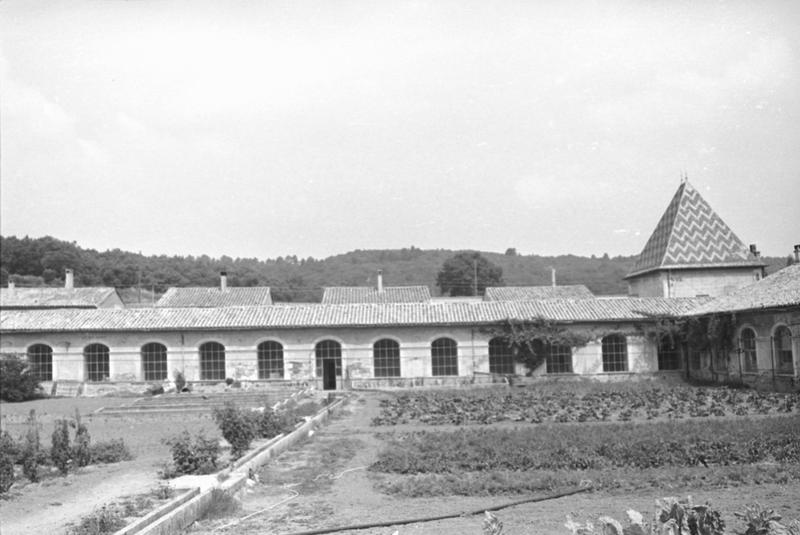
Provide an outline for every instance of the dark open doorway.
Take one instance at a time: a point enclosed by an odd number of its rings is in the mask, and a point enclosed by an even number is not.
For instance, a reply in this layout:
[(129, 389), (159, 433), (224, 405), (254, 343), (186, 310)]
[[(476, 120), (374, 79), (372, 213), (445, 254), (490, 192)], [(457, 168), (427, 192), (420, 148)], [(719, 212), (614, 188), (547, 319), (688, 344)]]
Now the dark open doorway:
[(324, 390), (335, 390), (337, 387), (337, 376), (341, 377), (342, 373), (341, 368), (341, 345), (337, 342), (333, 340), (325, 340), (318, 343), (315, 348), (316, 358), (316, 376), (322, 379), (322, 385)]
[(327, 359), (323, 361), (323, 390), (335, 390), (337, 386), (336, 385), (336, 361), (332, 359)]

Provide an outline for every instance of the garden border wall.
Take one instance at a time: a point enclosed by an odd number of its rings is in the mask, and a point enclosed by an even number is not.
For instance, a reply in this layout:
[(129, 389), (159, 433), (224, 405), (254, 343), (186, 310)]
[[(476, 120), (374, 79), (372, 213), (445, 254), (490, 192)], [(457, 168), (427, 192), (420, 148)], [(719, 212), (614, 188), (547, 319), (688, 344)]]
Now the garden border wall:
[(218, 480), (223, 479), (220, 483), (203, 491), (198, 488), (192, 489), (139, 520), (114, 533), (114, 535), (169, 535), (184, 529), (203, 515), (210, 506), (214, 497), (214, 491), (221, 491), (232, 496), (244, 487), (251, 471), (265, 464), (272, 458), (282, 453), (307, 436), (314, 430), (323, 424), (349, 401), (349, 396), (345, 396), (329, 405), (305, 422), (301, 423), (290, 433), (286, 435), (281, 434), (238, 460), (233, 466), (210, 476)]

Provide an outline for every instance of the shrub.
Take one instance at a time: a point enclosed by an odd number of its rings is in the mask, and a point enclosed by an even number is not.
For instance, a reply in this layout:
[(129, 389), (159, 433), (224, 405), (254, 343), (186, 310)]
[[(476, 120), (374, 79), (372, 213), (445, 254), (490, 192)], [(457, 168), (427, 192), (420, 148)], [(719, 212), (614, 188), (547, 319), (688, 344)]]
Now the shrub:
[(269, 407), (265, 407), (262, 412), (254, 412), (251, 417), (254, 423), (256, 431), (256, 435), (261, 438), (272, 438), (291, 429), (294, 422), (294, 418), (288, 414), (275, 412)]
[(60, 419), (55, 422), (55, 427), (51, 439), (51, 445), (50, 456), (54, 465), (58, 468), (62, 475), (66, 475), (69, 471), (69, 467), (72, 461), (72, 449), (70, 445), (70, 441), (69, 422), (64, 419)]
[(119, 508), (113, 505), (104, 505), (90, 515), (82, 518), (79, 524), (68, 531), (68, 535), (101, 535), (110, 533), (114, 533), (126, 525), (122, 513)]
[(203, 514), (202, 519), (215, 519), (229, 517), (241, 509), (241, 503), (234, 497), (220, 489), (213, 489), (211, 502), (207, 510)]
[(112, 439), (111, 441), (103, 442), (99, 442), (90, 446), (90, 457), (92, 463), (106, 464), (129, 460), (133, 458), (131, 453), (122, 439)]
[(257, 429), (257, 422), (251, 411), (240, 409), (230, 402), (226, 402), (222, 408), (215, 408), (213, 412), (213, 419), (218, 426), (224, 438), (231, 446), (231, 454), (233, 458), (238, 458), (249, 449), (252, 440), (256, 437)]
[(158, 500), (167, 500), (173, 498), (175, 494), (175, 490), (167, 484), (161, 484), (156, 488), (152, 492), (153, 497)]
[(181, 435), (163, 441), (170, 447), (172, 455), (172, 465), (166, 466), (162, 473), (162, 477), (168, 478), (186, 474), (207, 474), (216, 471), (219, 453), (219, 445), (217, 440), (206, 438), (201, 431), (193, 441), (188, 431), (184, 431)]
[(91, 463), (92, 458), (91, 451), (91, 438), (88, 429), (81, 421), (80, 415), (77, 408), (75, 410), (75, 420), (76, 432), (73, 450), (73, 459), (79, 467), (84, 467)]
[(7, 492), (14, 483), (14, 466), (18, 453), (18, 448), (15, 442), (11, 436), (7, 431), (3, 431), (0, 435), (0, 494)]
[(39, 481), (40, 442), (38, 421), (36, 417), (35, 410), (31, 410), (27, 422), (28, 428), (24, 437), (21, 454), (21, 460), (24, 475), (32, 482)]
[(186, 385), (186, 381), (184, 376), (181, 371), (176, 370), (174, 373), (174, 380), (175, 384), (176, 392), (182, 392)]
[(37, 379), (30, 373), (30, 369), (26, 360), (16, 355), (4, 353), (0, 355), (0, 399), (12, 402), (19, 402), (37, 398), (43, 396), (41, 387)]

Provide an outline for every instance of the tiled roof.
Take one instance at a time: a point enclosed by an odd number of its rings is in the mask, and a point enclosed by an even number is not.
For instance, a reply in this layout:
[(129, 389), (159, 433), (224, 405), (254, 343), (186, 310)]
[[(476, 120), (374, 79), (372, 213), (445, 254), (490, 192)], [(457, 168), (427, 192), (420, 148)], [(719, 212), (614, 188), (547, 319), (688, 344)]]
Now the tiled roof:
[(678, 189), (638, 258), (627, 278), (658, 269), (671, 269), (708, 267), (761, 266), (766, 265), (752, 256), (745, 245), (714, 211), (701, 195), (687, 182), (683, 182)]
[(415, 303), (428, 302), (431, 298), (429, 288), (425, 286), (405, 286), (403, 287), (385, 287), (380, 293), (375, 287), (325, 287), (322, 300), (322, 304), (376, 303)]
[(729, 312), (789, 307), (800, 307), (800, 264), (794, 264), (783, 269), (750, 285), (738, 289), (727, 295), (718, 297), (696, 308), (692, 313), (697, 315), (721, 312)]
[(97, 308), (116, 292), (115, 288), (109, 287), (52, 288), (48, 287), (22, 288), (0, 288), (0, 308)]
[(158, 307), (220, 307), (243, 306), (264, 306), (273, 304), (269, 287), (228, 287), (224, 290), (218, 287), (190, 287), (184, 288), (172, 287), (160, 298), (156, 305)]
[(485, 293), (484, 300), (491, 301), (507, 301), (560, 298), (583, 299), (595, 297), (585, 285), (564, 285), (562, 286), (532, 286), (510, 287), (487, 287)]
[(697, 298), (673, 299), (653, 297), (649, 298), (599, 299), (557, 299), (529, 301), (442, 303), (409, 303), (329, 305), (317, 304), (286, 306), (207, 308), (177, 308), (70, 310), (9, 310), (0, 312), (0, 332), (63, 332), (206, 330), (218, 330), (284, 328), (458, 325), (469, 326), (496, 322), (511, 318), (523, 320), (539, 318), (568, 322), (636, 321), (655, 316), (672, 316), (683, 315), (705, 301)]

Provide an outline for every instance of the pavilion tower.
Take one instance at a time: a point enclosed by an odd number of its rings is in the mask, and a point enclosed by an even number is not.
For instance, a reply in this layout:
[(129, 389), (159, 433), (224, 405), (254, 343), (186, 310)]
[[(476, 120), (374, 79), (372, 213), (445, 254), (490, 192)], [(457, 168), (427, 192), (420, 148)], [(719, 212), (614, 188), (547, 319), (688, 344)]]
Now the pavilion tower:
[(753, 244), (748, 249), (689, 182), (684, 179), (672, 199), (629, 274), (625, 277), (629, 285), (629, 294), (644, 297), (650, 296), (673, 297), (720, 296), (763, 278), (765, 264)]

